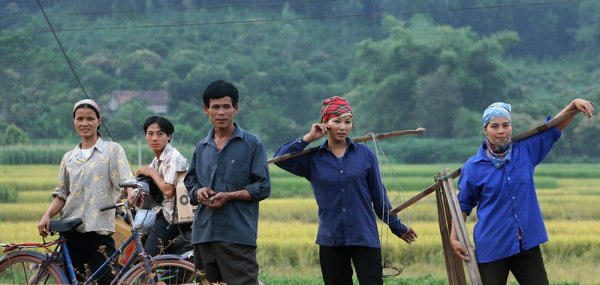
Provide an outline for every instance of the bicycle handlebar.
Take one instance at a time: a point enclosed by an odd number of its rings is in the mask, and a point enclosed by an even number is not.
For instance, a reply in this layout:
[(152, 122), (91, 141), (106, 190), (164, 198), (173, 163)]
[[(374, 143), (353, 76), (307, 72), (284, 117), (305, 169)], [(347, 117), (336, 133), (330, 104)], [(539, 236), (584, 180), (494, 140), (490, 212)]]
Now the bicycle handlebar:
[(143, 187), (139, 182), (135, 180), (132, 180), (124, 182), (118, 184), (119, 187), (122, 188), (133, 188), (142, 189)]
[(117, 208), (118, 207), (125, 205), (127, 203), (117, 203), (117, 204), (106, 206), (101, 208), (100, 210), (101, 212), (104, 211)]

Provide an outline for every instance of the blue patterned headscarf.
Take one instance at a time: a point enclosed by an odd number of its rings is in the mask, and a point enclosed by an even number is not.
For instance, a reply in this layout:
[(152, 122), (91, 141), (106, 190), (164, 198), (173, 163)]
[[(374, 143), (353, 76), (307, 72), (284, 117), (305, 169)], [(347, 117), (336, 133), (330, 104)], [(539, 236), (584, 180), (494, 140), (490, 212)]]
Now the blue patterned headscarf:
[(493, 118), (502, 117), (507, 118), (510, 123), (511, 119), (511, 105), (503, 102), (495, 102), (488, 106), (485, 110), (482, 117), (482, 123), (484, 128)]

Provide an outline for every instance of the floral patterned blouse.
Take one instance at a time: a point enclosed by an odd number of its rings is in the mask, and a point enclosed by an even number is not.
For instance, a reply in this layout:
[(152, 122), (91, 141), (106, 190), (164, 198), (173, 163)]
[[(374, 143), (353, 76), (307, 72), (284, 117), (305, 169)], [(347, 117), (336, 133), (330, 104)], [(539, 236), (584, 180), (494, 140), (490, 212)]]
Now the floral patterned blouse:
[(100, 234), (112, 234), (115, 230), (115, 209), (100, 212), (100, 208), (116, 203), (121, 191), (117, 184), (134, 178), (124, 150), (120, 144), (113, 142), (106, 142), (99, 138), (91, 150), (91, 156), (86, 156), (82, 151), (80, 144), (64, 155), (61, 161), (57, 187), (52, 193), (52, 198), (57, 197), (64, 200), (65, 204), (60, 213), (62, 219), (81, 218), (84, 222), (77, 230), (81, 232), (96, 232)]

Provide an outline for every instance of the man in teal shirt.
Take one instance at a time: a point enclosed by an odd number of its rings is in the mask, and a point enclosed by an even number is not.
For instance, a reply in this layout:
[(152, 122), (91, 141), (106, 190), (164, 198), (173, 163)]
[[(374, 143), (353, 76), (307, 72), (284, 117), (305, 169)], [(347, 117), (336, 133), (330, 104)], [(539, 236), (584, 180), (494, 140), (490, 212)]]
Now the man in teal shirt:
[(211, 283), (223, 282), (227, 284), (258, 284), (258, 265), (256, 259), (256, 245), (259, 210), (259, 202), (270, 195), (271, 189), (266, 154), (261, 141), (254, 135), (242, 129), (233, 120), (238, 111), (238, 90), (233, 84), (218, 79), (210, 84), (203, 93), (204, 111), (209, 118), (213, 127), (206, 137), (198, 143), (185, 179), (185, 183), (192, 204), (199, 205), (193, 224), (192, 239), (196, 268), (205, 272), (206, 279)]

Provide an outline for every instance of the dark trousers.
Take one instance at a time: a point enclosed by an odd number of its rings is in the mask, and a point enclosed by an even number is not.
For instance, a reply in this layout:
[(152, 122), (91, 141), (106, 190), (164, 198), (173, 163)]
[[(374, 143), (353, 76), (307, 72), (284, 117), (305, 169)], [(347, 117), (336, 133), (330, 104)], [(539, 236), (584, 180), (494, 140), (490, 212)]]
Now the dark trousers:
[(254, 285), (258, 284), (258, 274), (259, 268), (256, 259), (256, 247), (252, 246), (243, 245), (220, 242), (211, 242), (207, 243), (193, 244), (195, 268), (205, 274), (205, 278), (211, 283), (225, 282), (225, 284)]
[(548, 285), (549, 283), (543, 260), (542, 253), (540, 247), (537, 246), (529, 250), (523, 250), (517, 254), (497, 261), (486, 263), (479, 263), (478, 265), (482, 280), (484, 285), (505, 285), (507, 282), (509, 271), (513, 273), (513, 274), (520, 285)]
[[(112, 237), (107, 235), (102, 235), (92, 232), (81, 233), (76, 231), (72, 231), (64, 234), (67, 239), (67, 245), (72, 262), (75, 270), (78, 283), (82, 283), (86, 278), (86, 265), (88, 266), (92, 274), (116, 251), (114, 241)], [(117, 272), (119, 268), (117, 263), (107, 266), (98, 280), (98, 284), (110, 284), (115, 276), (111, 271)]]
[(329, 285), (353, 285), (352, 278), (353, 273), (352, 264), (356, 270), (358, 280), (360, 285), (379, 285), (383, 284), (382, 271), (382, 264), (381, 249), (375, 248), (356, 246), (326, 247), (320, 245), (320, 262), (322, 274), (324, 280), (324, 284)]
[(169, 224), (164, 217), (161, 210), (156, 216), (156, 219), (148, 234), (146, 238), (144, 247), (144, 251), (151, 256), (155, 256), (163, 253), (177, 253), (177, 249), (174, 244), (174, 240), (179, 234), (179, 230), (177, 226)]

